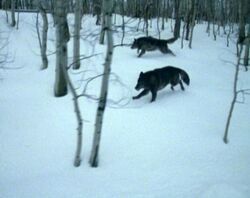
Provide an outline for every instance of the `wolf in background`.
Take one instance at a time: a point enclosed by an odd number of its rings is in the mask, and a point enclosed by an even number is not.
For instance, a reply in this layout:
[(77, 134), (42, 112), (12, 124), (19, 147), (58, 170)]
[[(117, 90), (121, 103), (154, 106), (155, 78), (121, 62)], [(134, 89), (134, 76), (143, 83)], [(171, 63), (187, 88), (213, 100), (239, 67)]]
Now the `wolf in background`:
[(136, 49), (137, 47), (137, 53), (139, 53), (138, 57), (141, 57), (147, 51), (153, 51), (158, 49), (159, 50), (163, 53), (165, 54), (169, 53), (175, 56), (175, 54), (168, 48), (168, 44), (170, 44), (177, 40), (177, 38), (171, 38), (166, 40), (153, 38), (154, 37), (148, 36), (150, 37), (141, 37), (137, 39), (134, 39), (134, 41), (131, 47), (131, 49)]
[(150, 92), (152, 93), (152, 97), (151, 102), (155, 101), (155, 100), (157, 96), (157, 92), (165, 87), (169, 84), (171, 85), (171, 89), (174, 90), (174, 86), (178, 84), (180, 84), (181, 90), (185, 91), (185, 89), (182, 82), (183, 82), (188, 85), (190, 84), (190, 79), (188, 74), (183, 70), (179, 68), (171, 66), (167, 66), (165, 67), (146, 72), (145, 73), (141, 72), (138, 79), (135, 89), (138, 91), (141, 89), (145, 89), (143, 91), (136, 96), (133, 97), (133, 99), (138, 99), (147, 94)]

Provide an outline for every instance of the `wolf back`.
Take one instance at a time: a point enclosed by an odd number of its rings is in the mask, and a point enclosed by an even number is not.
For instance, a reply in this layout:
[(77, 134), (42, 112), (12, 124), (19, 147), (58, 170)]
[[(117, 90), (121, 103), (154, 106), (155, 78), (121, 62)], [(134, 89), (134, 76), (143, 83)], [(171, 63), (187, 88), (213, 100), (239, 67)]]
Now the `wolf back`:
[(137, 39), (134, 39), (134, 41), (131, 47), (131, 49), (136, 49), (137, 47), (137, 53), (139, 53), (138, 57), (140, 57), (148, 51), (153, 51), (158, 49), (159, 50), (163, 53), (165, 54), (169, 53), (175, 56), (173, 52), (169, 49), (167, 44), (173, 43), (173, 42), (177, 40), (177, 38), (171, 38), (166, 40), (162, 39), (157, 39), (150, 36), (148, 37), (141, 37)]
[(146, 72), (145, 73), (141, 72), (138, 79), (135, 89), (138, 91), (143, 88), (143, 91), (136, 96), (133, 97), (133, 99), (138, 99), (147, 94), (150, 92), (152, 93), (152, 97), (151, 102), (155, 101), (155, 100), (157, 96), (157, 92), (165, 87), (169, 84), (171, 85), (171, 89), (174, 90), (174, 85), (175, 87), (178, 83), (180, 86), (182, 91), (186, 90), (185, 89), (182, 82), (183, 82), (187, 85), (191, 84), (190, 83), (190, 79), (189, 76), (186, 71), (183, 70), (179, 68), (171, 66), (167, 66), (165, 67)]

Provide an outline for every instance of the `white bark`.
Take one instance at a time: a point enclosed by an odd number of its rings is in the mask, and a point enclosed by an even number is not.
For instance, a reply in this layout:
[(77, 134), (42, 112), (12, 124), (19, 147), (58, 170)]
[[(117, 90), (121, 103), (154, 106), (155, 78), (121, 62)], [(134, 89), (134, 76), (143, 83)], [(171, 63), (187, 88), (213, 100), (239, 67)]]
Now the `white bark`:
[(42, 62), (42, 68), (40, 69), (46, 69), (48, 66), (48, 60), (46, 52), (47, 50), (47, 39), (48, 25), (48, 21), (46, 12), (44, 8), (43, 7), (41, 2), (38, 2), (38, 8), (43, 20), (42, 36), (42, 40), (40, 39), (39, 28), (38, 26), (37, 28), (39, 41), (41, 54)]
[[(106, 20), (105, 22), (106, 18), (104, 11), (105, 11), (103, 7), (102, 18), (102, 22), (100, 36), (99, 40), (99, 44), (104, 44), (105, 32), (105, 28), (107, 25), (106, 24)], [(104, 7), (104, 6), (105, 5), (101, 6)], [(104, 5), (104, 0), (103, 3)]]
[(80, 38), (81, 20), (81, 16), (82, 0), (76, 0), (75, 5), (75, 13), (74, 36), (73, 43), (74, 41), (73, 52), (73, 69), (79, 69), (80, 67)]
[(91, 167), (97, 167), (98, 165), (98, 158), (100, 145), (102, 126), (103, 119), (106, 103), (108, 92), (109, 78), (110, 74), (111, 66), (113, 51), (113, 39), (111, 26), (112, 22), (112, 0), (103, 0), (103, 12), (105, 15), (105, 25), (104, 27), (107, 34), (107, 50), (106, 57), (104, 65), (104, 71), (102, 81), (102, 85), (101, 90), (98, 107), (96, 115), (95, 128), (91, 154), (89, 163)]
[(245, 48), (244, 61), (244, 65), (246, 69), (246, 71), (247, 69), (248, 71), (247, 66), (249, 66), (249, 55), (250, 41), (250, 22), (248, 25), (248, 31), (247, 36), (245, 40)]
[(223, 140), (226, 145), (228, 142), (228, 133), (231, 120), (231, 119), (233, 112), (234, 108), (237, 98), (237, 92), (238, 94), (237, 88), (238, 78), (240, 62), (241, 58), (241, 55), (243, 47), (241, 44), (240, 49), (239, 55), (236, 67), (234, 79), (233, 92), (233, 97), (229, 111), (229, 112), (228, 116), (225, 130)]
[(71, 92), (73, 96), (74, 108), (77, 121), (78, 125), (77, 130), (77, 140), (75, 156), (74, 161), (74, 165), (75, 167), (79, 167), (81, 163), (81, 159), (82, 143), (82, 135), (83, 125), (83, 121), (82, 117), (78, 100), (79, 97), (78, 96), (71, 80), (66, 67), (62, 67), (62, 70), (63, 72), (68, 85), (69, 85), (69, 89)]
[(67, 94), (67, 85), (63, 71), (64, 66), (66, 69), (67, 65), (67, 43), (69, 39), (69, 36), (67, 22), (67, 17), (65, 1), (63, 0), (56, 0), (55, 5), (55, 11), (56, 31), (56, 75), (55, 80), (54, 93), (56, 97), (63, 96)]
[(193, 48), (192, 47), (193, 33), (195, 24), (195, 20), (197, 9), (197, 5), (195, 4), (197, 4), (196, 0), (192, 0), (192, 2), (193, 6), (192, 4), (194, 11), (193, 9), (193, 13), (191, 25), (191, 30), (189, 44), (189, 48)]
[(15, 0), (11, 0), (11, 25), (13, 28), (16, 24), (15, 13), (15, 3), (16, 1)]

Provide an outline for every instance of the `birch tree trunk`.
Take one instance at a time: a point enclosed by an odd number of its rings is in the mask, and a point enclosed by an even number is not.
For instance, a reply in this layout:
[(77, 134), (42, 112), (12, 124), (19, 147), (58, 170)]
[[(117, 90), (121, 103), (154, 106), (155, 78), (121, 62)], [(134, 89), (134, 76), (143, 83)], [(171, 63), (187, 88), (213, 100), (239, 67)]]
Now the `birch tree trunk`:
[(121, 45), (123, 45), (123, 43), (125, 35), (125, 21), (124, 16), (125, 18), (124, 14), (125, 16), (124, 0), (122, 0), (121, 5), (121, 7), (122, 11), (121, 9), (122, 15), (122, 34)]
[(245, 48), (244, 61), (244, 65), (246, 68), (247, 71), (247, 67), (249, 64), (249, 55), (250, 41), (250, 22), (248, 25), (248, 31), (247, 36), (245, 40)]
[(240, 63), (242, 50), (243, 48), (242, 44), (240, 47), (239, 55), (236, 67), (234, 79), (233, 92), (233, 97), (229, 111), (228, 117), (227, 119), (226, 126), (223, 139), (224, 143), (227, 144), (228, 142), (228, 133), (231, 120), (234, 108), (237, 98), (238, 91), (237, 90), (238, 79)]
[(189, 0), (187, 1), (187, 5), (186, 5), (188, 10), (186, 14), (186, 23), (184, 24), (186, 32), (185, 36), (185, 40), (189, 40), (190, 27), (191, 19), (192, 15), (194, 11), (192, 5), (190, 7), (190, 1)]
[(175, 20), (174, 33), (174, 37), (177, 38), (181, 37), (180, 36), (180, 34), (181, 20), (179, 15), (180, 1), (180, 0), (174, 0), (174, 4)]
[(237, 55), (239, 55), (239, 50), (238, 45), (242, 45), (244, 41), (245, 37), (245, 29), (244, 14), (244, 0), (239, 0), (239, 32), (237, 44)]
[(100, 25), (101, 23), (101, 6), (102, 8), (101, 4), (101, 0), (93, 0), (93, 13), (94, 17), (96, 14), (97, 19), (96, 20), (96, 25)]
[(108, 93), (108, 86), (112, 60), (113, 52), (113, 48), (112, 25), (112, 0), (103, 0), (103, 14), (105, 14), (105, 20), (106, 22), (104, 27), (106, 32), (107, 32), (107, 50), (106, 57), (104, 65), (104, 71), (102, 81), (101, 91), (99, 101), (97, 112), (96, 114), (95, 129), (93, 141), (91, 154), (89, 162), (91, 167), (97, 167), (98, 165), (98, 161), (100, 144), (102, 127), (103, 118), (106, 104), (106, 101)]
[(80, 67), (80, 38), (81, 20), (81, 16), (82, 0), (76, 0), (75, 5), (75, 11), (74, 32), (74, 36), (73, 43), (74, 41), (73, 52), (73, 69), (79, 69)]
[(193, 6), (192, 10), (193, 8), (192, 18), (191, 27), (191, 31), (189, 43), (189, 48), (193, 48), (192, 47), (193, 33), (195, 24), (195, 20), (197, 7), (197, 1), (196, 0), (192, 0), (192, 8)]
[(66, 67), (62, 67), (62, 70), (63, 72), (68, 85), (69, 85), (69, 89), (73, 96), (74, 108), (75, 113), (78, 125), (77, 130), (77, 140), (75, 156), (74, 161), (74, 165), (75, 167), (79, 167), (81, 163), (81, 159), (82, 143), (82, 135), (83, 125), (83, 121), (81, 113), (78, 99), (79, 97), (77, 94), (72, 82), (69, 75)]
[(69, 40), (69, 33), (67, 21), (66, 4), (64, 0), (56, 0), (55, 3), (55, 12), (56, 32), (56, 73), (54, 89), (54, 93), (56, 97), (58, 97), (63, 96), (67, 94), (67, 83), (62, 69), (63, 67), (67, 67), (67, 43)]
[[(106, 18), (104, 11), (104, 9), (103, 7), (102, 14), (102, 20), (101, 29), (99, 41), (100, 42), (98, 43), (103, 45), (104, 44), (105, 32), (105, 28), (104, 28), (106, 25), (106, 20), (105, 22)], [(102, 7), (104, 6), (103, 4)], [(104, 1), (103, 2), (104, 4)]]
[(48, 66), (48, 60), (46, 52), (47, 50), (47, 38), (48, 26), (48, 22), (47, 15), (45, 9), (42, 5), (41, 1), (39, 1), (38, 4), (38, 8), (43, 20), (42, 36), (42, 40), (41, 41), (40, 36), (39, 27), (37, 27), (39, 41), (41, 54), (42, 60), (42, 68), (40, 69), (46, 69)]
[(15, 6), (16, 0), (11, 0), (11, 25), (13, 28), (16, 24), (15, 13)]
[(161, 12), (162, 16), (162, 23), (161, 30), (164, 30), (165, 28), (165, 19), (166, 13), (165, 15), (166, 9), (166, 1), (164, 0), (163, 3), (162, 14)]

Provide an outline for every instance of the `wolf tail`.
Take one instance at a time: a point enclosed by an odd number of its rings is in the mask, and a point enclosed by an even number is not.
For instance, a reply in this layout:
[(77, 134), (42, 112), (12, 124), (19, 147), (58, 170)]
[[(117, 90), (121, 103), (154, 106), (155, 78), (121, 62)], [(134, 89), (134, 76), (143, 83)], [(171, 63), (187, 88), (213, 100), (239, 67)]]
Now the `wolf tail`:
[(183, 70), (181, 70), (180, 74), (181, 78), (185, 83), (185, 84), (189, 85), (190, 83), (190, 79), (188, 74)]
[(174, 42), (179, 38), (176, 37), (174, 37), (169, 39), (163, 40), (168, 44), (170, 44)]

